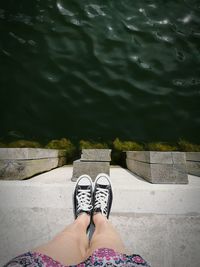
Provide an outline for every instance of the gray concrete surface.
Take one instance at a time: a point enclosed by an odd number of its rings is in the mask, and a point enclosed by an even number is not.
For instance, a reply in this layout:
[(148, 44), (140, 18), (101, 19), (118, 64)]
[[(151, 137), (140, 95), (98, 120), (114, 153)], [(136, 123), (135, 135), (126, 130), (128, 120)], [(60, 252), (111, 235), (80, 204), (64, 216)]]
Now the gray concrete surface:
[(200, 176), (200, 152), (185, 152), (186, 156), (186, 164), (188, 173), (192, 175)]
[(126, 152), (127, 158), (132, 159), (143, 162), (153, 163), (158, 164), (158, 163), (163, 164), (161, 163), (169, 164), (184, 163), (184, 165), (186, 160), (185, 157), (185, 153), (183, 152), (170, 152), (152, 151), (128, 151)]
[(17, 160), (15, 159), (22, 160), (41, 159), (47, 158), (46, 159), (52, 158), (65, 157), (66, 152), (65, 151), (65, 150), (50, 149), (38, 148), (0, 148), (0, 160), (4, 159), (11, 160)]
[(126, 159), (127, 168), (134, 173), (141, 176), (148, 181), (155, 184), (188, 184), (188, 177), (186, 167), (186, 160), (184, 152), (169, 152), (147, 151), (126, 151), (127, 158)]
[[(119, 167), (111, 167), (110, 171), (114, 194), (114, 200), (110, 219), (115, 226), (120, 232), (123, 240), (131, 253), (138, 253), (151, 263), (152, 267), (200, 267), (200, 177), (189, 176), (189, 184), (185, 185), (173, 185), (151, 184), (139, 177), (126, 170)], [(72, 202), (72, 195), (74, 184), (71, 180), (72, 172), (72, 167), (65, 166), (24, 181), (0, 181), (0, 265), (4, 264), (11, 258), (49, 240), (69, 223), (73, 221)]]
[(81, 160), (82, 161), (101, 161), (105, 162), (103, 161), (109, 161), (110, 163), (111, 159), (111, 149), (82, 149)]
[(109, 175), (110, 175), (110, 162), (106, 161), (82, 161), (81, 159), (79, 160), (75, 160), (73, 163), (73, 168), (72, 181), (77, 181), (78, 177), (86, 173), (87, 174), (90, 176), (93, 181), (95, 180), (96, 176), (100, 173), (105, 173)]
[(21, 180), (43, 172), (48, 171), (57, 167), (66, 164), (66, 159), (65, 154), (67, 153), (63, 150), (50, 149), (30, 148), (0, 148), (0, 179), (7, 180)]

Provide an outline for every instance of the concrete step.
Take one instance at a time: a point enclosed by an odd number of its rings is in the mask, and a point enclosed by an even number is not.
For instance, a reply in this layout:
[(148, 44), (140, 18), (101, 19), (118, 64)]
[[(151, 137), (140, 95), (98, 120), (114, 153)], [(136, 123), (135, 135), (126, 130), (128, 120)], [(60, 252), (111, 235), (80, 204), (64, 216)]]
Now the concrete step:
[[(128, 171), (119, 167), (111, 167), (111, 181), (113, 186), (114, 198), (110, 219), (121, 234), (124, 241), (131, 253), (136, 253), (140, 254), (155, 267), (189, 266), (196, 267), (200, 265), (200, 256), (199, 252), (200, 244), (200, 181), (199, 177), (189, 176), (189, 185), (157, 185), (148, 183), (139, 177), (134, 175)], [(0, 264), (4, 264), (11, 258), (49, 240), (67, 225), (73, 221), (72, 200), (72, 194), (75, 183), (71, 182), (72, 172), (72, 166), (65, 166), (40, 175), (25, 181), (0, 181), (0, 188)]]

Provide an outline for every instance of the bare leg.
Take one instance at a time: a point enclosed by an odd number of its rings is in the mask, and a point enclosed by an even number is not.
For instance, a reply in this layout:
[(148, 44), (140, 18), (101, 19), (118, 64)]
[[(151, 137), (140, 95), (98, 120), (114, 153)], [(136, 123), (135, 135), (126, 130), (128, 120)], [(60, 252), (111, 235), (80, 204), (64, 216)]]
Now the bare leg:
[(92, 238), (90, 243), (90, 247), (87, 254), (89, 257), (96, 249), (101, 248), (109, 248), (121, 253), (127, 253), (127, 251), (122, 241), (120, 236), (114, 228), (107, 218), (100, 213), (98, 213), (92, 217), (95, 225), (95, 230)]
[(41, 253), (46, 255), (58, 261), (64, 265), (72, 265), (80, 263), (86, 259), (86, 253), (88, 250), (88, 238), (86, 234), (86, 231), (88, 224), (89, 226), (90, 218), (86, 213), (82, 213), (72, 224), (68, 226), (52, 240), (46, 244), (45, 244), (34, 249), (32, 251)]

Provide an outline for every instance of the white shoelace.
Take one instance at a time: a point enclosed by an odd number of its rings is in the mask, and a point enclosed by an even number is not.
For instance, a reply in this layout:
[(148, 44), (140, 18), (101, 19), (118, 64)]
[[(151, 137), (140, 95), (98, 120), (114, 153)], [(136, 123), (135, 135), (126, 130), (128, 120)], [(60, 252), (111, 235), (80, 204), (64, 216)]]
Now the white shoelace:
[(78, 189), (78, 192), (76, 197), (77, 199), (78, 205), (77, 210), (80, 211), (78, 210), (90, 211), (92, 209), (91, 200), (91, 194), (90, 189)]
[(100, 208), (102, 213), (106, 216), (107, 216), (107, 205), (108, 201), (109, 191), (108, 189), (98, 188), (97, 189), (95, 199), (94, 209)]

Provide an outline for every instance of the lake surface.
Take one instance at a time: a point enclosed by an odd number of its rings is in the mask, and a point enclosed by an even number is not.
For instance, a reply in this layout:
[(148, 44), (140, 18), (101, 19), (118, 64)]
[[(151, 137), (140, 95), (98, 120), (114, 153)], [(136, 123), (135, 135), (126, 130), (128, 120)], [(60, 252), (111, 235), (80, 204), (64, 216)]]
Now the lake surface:
[(117, 137), (124, 139), (134, 139), (138, 141), (175, 141), (181, 137), (198, 143), (200, 134), (200, 2), (193, 0), (166, 1), (156, 0), (125, 0), (121, 1), (77, 0), (0, 0), (0, 138), (7, 140), (14, 138), (36, 139), (44, 142), (53, 138), (69, 137), (73, 140), (85, 139), (102, 140), (111, 140)]

